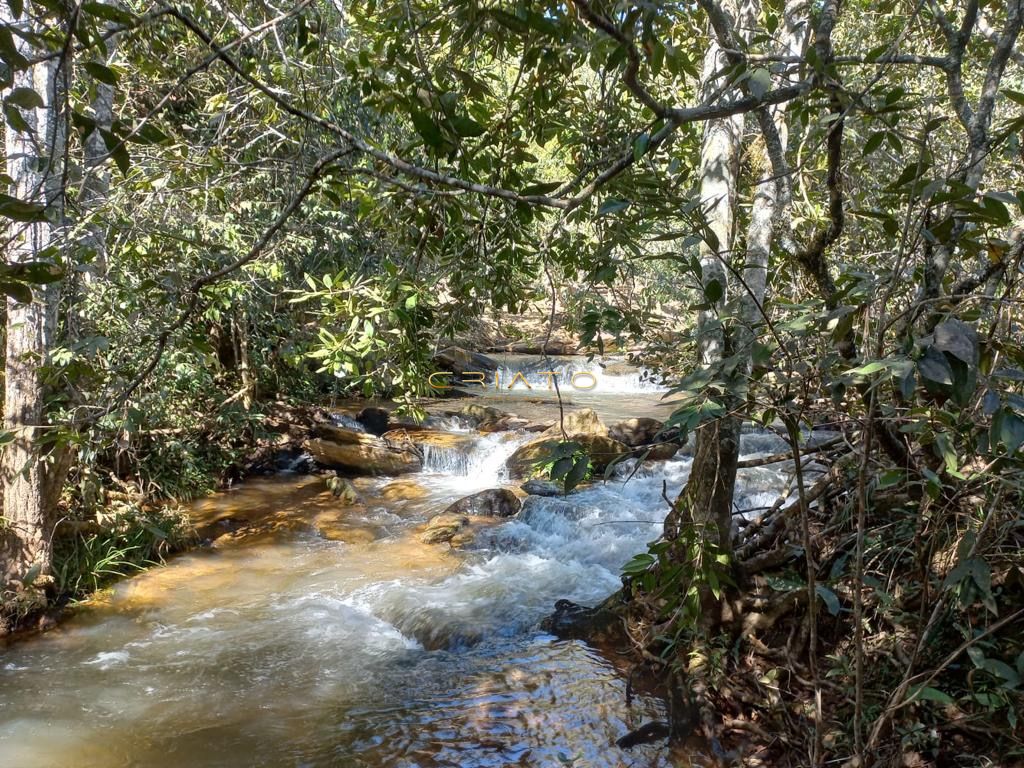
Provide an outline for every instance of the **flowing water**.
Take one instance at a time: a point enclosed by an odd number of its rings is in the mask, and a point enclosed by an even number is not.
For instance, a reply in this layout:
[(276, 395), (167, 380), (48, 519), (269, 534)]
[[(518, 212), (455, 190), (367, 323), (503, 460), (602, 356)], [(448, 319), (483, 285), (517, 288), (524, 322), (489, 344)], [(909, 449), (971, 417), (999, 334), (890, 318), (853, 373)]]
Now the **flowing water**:
[[(661, 493), (676, 494), (688, 474), (689, 459), (684, 456), (597, 484), (564, 498), (529, 497), (519, 517), (480, 526), (475, 542), (463, 551), (419, 542), (416, 528), (451, 501), (478, 490), (506, 485), (503, 460), (530, 435), (507, 433), (478, 436), (463, 432), (455, 446), (428, 454), (424, 473), (405, 477), (356, 480), (357, 504), (346, 506), (316, 477), (285, 475), (252, 481), (196, 505), (194, 518), (215, 537), (212, 544), (124, 582), (55, 630), (0, 651), (0, 766), (7, 768), (115, 768), (119, 766), (419, 766), (664, 766), (689, 764), (689, 759), (654, 744), (622, 752), (613, 742), (633, 728), (664, 715), (662, 702), (645, 695), (626, 703), (624, 671), (582, 642), (557, 640), (537, 628), (560, 597), (591, 604), (617, 588), (621, 565), (658, 535), (666, 507)], [(782, 467), (742, 471), (738, 507), (753, 508), (772, 502), (787, 480)], [(753, 434), (745, 437), (749, 451), (777, 451), (779, 441)]]

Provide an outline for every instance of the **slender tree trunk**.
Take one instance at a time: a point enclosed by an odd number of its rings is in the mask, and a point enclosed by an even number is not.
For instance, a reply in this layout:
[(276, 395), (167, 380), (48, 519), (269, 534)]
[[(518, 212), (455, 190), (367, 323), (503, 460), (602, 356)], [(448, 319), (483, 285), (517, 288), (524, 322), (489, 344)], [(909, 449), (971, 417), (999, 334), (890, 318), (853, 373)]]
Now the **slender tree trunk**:
[[(65, 466), (64, 456), (47, 455), (43, 369), (55, 335), (59, 283), (34, 287), (32, 300), (27, 303), (8, 298), (6, 333), (4, 430), (14, 435), (3, 456), (3, 525), (0, 558), (3, 584), (22, 578), (34, 566), (46, 574), (52, 566), (53, 513), (61, 482), (52, 469)], [(20, 199), (45, 205), (46, 219), (28, 224), (14, 223), (9, 233), (8, 263), (23, 263), (53, 259), (47, 249), (58, 244), (63, 218), (63, 175), (66, 135), (62, 112), (66, 99), (69, 61), (53, 58), (15, 73), (11, 89), (33, 89), (43, 105), (21, 110), (29, 130), (19, 131), (6, 126), (6, 172), (14, 182), (10, 193)], [(12, 18), (8, 5), (0, 9), (4, 22), (30, 28), (32, 16), (40, 11), (28, 3), (21, 19)], [(19, 36), (14, 37), (23, 56), (30, 59), (38, 53)]]
[[(96, 80), (93, 85), (95, 92), (91, 105), (95, 128), (84, 141), (84, 176), (80, 198), (80, 203), (85, 215), (91, 216), (108, 201), (110, 185), (110, 164), (108, 158), (108, 150), (101, 131), (109, 131), (113, 122), (113, 112), (115, 93), (115, 86)], [(88, 225), (82, 243), (86, 250), (92, 251), (92, 260), (85, 265), (84, 276), (87, 282), (97, 277), (102, 277), (106, 274), (107, 256), (106, 232), (102, 226), (94, 222)], [(107, 64), (112, 56), (116, 45), (116, 35), (105, 42), (105, 53), (101, 46), (96, 57), (98, 63)]]
[[(788, 222), (780, 222), (781, 204), (786, 194), (787, 180), (779, 177), (765, 147), (764, 157), (756, 158), (761, 171), (754, 188), (754, 195), (746, 235), (746, 258), (741, 271), (744, 294), (741, 298), (741, 322), (737, 330), (735, 346), (737, 352), (743, 355), (742, 372), (748, 376), (752, 368), (752, 354), (758, 327), (764, 323), (762, 308), (765, 300), (770, 252), (779, 226), (788, 226)], [(784, 8), (782, 23), (778, 31), (780, 56), (802, 57), (806, 46), (808, 25), (806, 15), (809, 0), (788, 0)], [(788, 144), (788, 128), (785, 118), (787, 104), (783, 103), (767, 109), (778, 139), (777, 151), (785, 154)], [(777, 87), (787, 84), (781, 81), (772, 86)]]
[[(713, 284), (717, 283), (719, 298), (710, 309), (701, 312), (698, 319), (698, 351), (701, 365), (713, 366), (728, 355), (729, 339), (719, 318), (732, 290), (726, 263), (732, 258), (740, 148), (743, 129), (743, 116), (735, 116), (705, 122), (701, 153), (700, 194), (711, 236), (700, 244), (700, 258), (704, 290), (715, 296)], [(698, 430), (690, 479), (666, 522), (666, 536), (676, 537), (683, 526), (695, 526), (724, 553), (731, 552), (731, 509), (739, 451), (740, 421), (731, 415), (707, 423)], [(705, 97), (723, 87), (728, 61), (712, 31), (703, 67), (703, 89)], [(730, 0), (721, 5), (734, 19), (737, 15), (738, 6)]]

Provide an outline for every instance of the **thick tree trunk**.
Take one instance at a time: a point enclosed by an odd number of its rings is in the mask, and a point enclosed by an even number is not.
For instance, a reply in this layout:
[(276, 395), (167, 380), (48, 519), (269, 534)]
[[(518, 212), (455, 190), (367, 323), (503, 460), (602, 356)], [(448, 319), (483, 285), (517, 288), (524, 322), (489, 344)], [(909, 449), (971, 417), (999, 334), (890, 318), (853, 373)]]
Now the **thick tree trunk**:
[[(61, 484), (52, 467), (64, 467), (63, 457), (47, 456), (43, 368), (53, 341), (59, 297), (58, 283), (34, 287), (32, 300), (25, 303), (8, 298), (6, 334), (4, 427), (13, 437), (3, 455), (3, 526), (0, 547), (0, 569), (4, 585), (21, 578), (34, 566), (47, 573), (52, 563), (53, 512)], [(23, 263), (48, 259), (47, 249), (57, 242), (63, 219), (63, 167), (66, 138), (61, 111), (64, 106), (69, 62), (54, 58), (15, 73), (11, 89), (30, 88), (42, 99), (42, 106), (21, 110), (29, 129), (21, 132), (6, 126), (7, 173), (13, 181), (12, 194), (20, 199), (45, 205), (46, 221), (12, 225), (7, 254), (8, 263)], [(22, 19), (11, 19), (8, 6), (0, 10), (6, 23), (27, 26), (34, 10), (28, 3)], [(15, 36), (23, 56), (30, 59), (36, 54), (20, 36)]]

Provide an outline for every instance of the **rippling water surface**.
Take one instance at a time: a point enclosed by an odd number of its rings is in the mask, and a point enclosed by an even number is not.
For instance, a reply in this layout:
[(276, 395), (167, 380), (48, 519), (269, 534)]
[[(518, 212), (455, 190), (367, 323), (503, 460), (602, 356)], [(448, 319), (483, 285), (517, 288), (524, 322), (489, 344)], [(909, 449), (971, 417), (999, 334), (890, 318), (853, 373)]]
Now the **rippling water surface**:
[[(640, 695), (627, 707), (623, 673), (589, 646), (545, 636), (536, 626), (558, 598), (594, 603), (616, 589), (621, 565), (658, 535), (664, 514), (663, 482), (674, 496), (686, 478), (690, 460), (680, 458), (560, 499), (531, 498), (518, 518), (482, 528), (466, 552), (418, 542), (416, 527), (457, 497), (502, 484), (504, 459), (527, 435), (496, 434), (469, 440), (462, 457), (438, 453), (420, 476), (356, 481), (359, 504), (344, 508), (317, 477), (282, 476), (248, 483), (196, 505), (196, 520), (224, 533), (214, 544), (119, 584), (110, 595), (52, 632), (0, 651), (0, 766), (11, 768), (162, 766), (664, 766), (689, 764), (657, 744), (623, 752), (614, 740), (648, 720), (664, 716), (660, 701)], [(761, 469), (743, 476), (740, 506), (774, 498), (785, 480), (781, 471)], [(754, 441), (750, 450), (777, 450), (770, 440)]]

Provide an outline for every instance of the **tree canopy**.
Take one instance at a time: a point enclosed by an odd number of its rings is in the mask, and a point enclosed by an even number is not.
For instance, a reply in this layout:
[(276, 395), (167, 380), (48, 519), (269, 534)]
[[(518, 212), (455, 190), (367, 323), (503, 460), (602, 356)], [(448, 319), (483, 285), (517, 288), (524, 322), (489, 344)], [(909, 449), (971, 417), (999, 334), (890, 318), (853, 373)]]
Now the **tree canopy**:
[[(7, 246), (0, 274), (6, 305), (4, 578), (12, 584), (53, 570), (52, 533), (58, 519), (89, 519), (128, 484), (153, 498), (187, 498), (210, 488), (265, 427), (265, 404), (276, 399), (314, 401), (330, 394), (387, 395), (412, 406), (425, 395), (436, 348), (484, 317), (556, 311), (591, 354), (633, 348), (683, 396), (669, 425), (697, 436), (693, 478), (668, 515), (664, 536), (627, 566), (636, 641), (649, 651), (678, 632), (712, 632), (732, 615), (769, 616), (727, 596), (750, 590), (763, 571), (787, 563), (810, 628), (796, 651), (818, 697), (810, 759), (881, 751), (902, 706), (949, 698), (1017, 726), (1024, 649), (998, 628), (1021, 625), (1020, 610), (996, 597), (1021, 593), (1020, 522), (1024, 436), (1024, 333), (1022, 329), (1024, 58), (1018, 47), (1023, 3), (971, 0), (700, 0), (690, 3), (422, 0), (272, 3), (214, 0), (180, 2), (5, 0), (0, 41), (7, 166), (0, 206)], [(802, 434), (825, 425), (841, 430), (850, 452), (829, 477), (842, 490), (832, 517), (798, 475), (800, 502), (776, 521), (734, 532), (733, 489), (742, 421), (780, 429), (792, 440), (798, 468)], [(823, 745), (824, 646), (850, 662), (849, 726), (843, 747)], [(888, 691), (866, 662), (864, 633), (893, 624), (909, 626), (908, 666)], [(933, 640), (949, 653), (962, 641), (987, 684), (972, 690), (930, 651)], [(816, 636), (820, 618), (841, 613), (852, 629), (854, 646)], [(909, 598), (886, 580), (886, 569), (912, 578)], [(933, 560), (948, 549), (957, 565), (942, 572)], [(750, 640), (761, 618), (734, 633)]]

